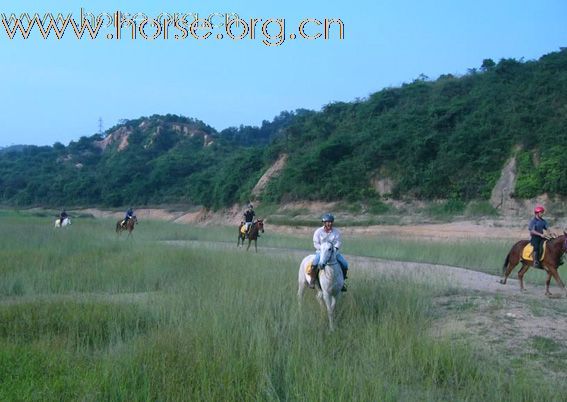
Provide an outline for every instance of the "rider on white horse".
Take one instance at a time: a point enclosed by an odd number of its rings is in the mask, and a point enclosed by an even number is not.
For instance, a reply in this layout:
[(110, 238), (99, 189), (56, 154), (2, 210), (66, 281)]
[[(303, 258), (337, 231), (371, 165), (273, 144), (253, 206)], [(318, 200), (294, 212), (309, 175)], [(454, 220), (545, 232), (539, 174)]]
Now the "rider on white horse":
[[(321, 244), (324, 242), (330, 242), (337, 250), (336, 258), (340, 265), (345, 280), (347, 279), (348, 263), (346, 260), (338, 251), (342, 243), (341, 240), (341, 234), (339, 230), (333, 227), (334, 217), (331, 213), (327, 213), (322, 216), (321, 221), (323, 222), (323, 226), (319, 228), (314, 232), (313, 239), (313, 243), (316, 250), (316, 254), (311, 266), (317, 267), (319, 264)], [(346, 286), (343, 285), (341, 291), (347, 291)]]
[(64, 209), (63, 209), (60, 214), (59, 217), (60, 221), (60, 225), (63, 226), (63, 222), (68, 218), (68, 215)]

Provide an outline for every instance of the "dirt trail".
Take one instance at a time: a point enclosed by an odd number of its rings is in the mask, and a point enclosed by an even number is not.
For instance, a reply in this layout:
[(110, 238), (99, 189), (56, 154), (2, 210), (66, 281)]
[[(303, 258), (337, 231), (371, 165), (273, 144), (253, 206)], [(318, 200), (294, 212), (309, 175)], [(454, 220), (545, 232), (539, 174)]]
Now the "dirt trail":
[[(531, 298), (542, 299), (545, 291), (545, 286), (526, 283), (527, 290), (520, 293), (519, 281), (510, 277), (506, 286), (499, 283), (501, 277), (467, 269), (451, 266), (412, 262), (386, 260), (377, 258), (345, 255), (354, 268), (351, 272), (351, 277), (355, 279), (358, 273), (363, 273), (378, 277), (386, 275), (396, 277), (405, 276), (414, 281), (430, 284), (434, 283), (451, 288), (460, 288), (475, 292), (482, 292)], [(170, 245), (185, 247), (234, 250), (237, 246), (233, 243), (191, 240), (176, 240), (164, 242)], [(267, 247), (259, 245), (258, 255), (263, 255), (267, 254), (288, 256), (299, 262), (309, 252), (302, 250)], [(560, 294), (560, 289), (551, 287), (551, 291)], [(247, 253), (255, 254), (252, 247)]]

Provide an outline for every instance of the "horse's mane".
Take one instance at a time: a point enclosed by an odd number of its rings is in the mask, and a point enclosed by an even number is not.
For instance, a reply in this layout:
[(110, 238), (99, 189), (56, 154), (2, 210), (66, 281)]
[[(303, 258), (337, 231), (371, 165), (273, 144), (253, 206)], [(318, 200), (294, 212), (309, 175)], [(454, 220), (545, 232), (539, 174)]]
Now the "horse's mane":
[(561, 242), (565, 241), (566, 235), (564, 234), (561, 235), (556, 237), (549, 240), (549, 244), (553, 246), (554, 246), (559, 243), (563, 243)]
[(558, 236), (549, 240), (548, 243), (548, 248), (550, 252), (550, 257), (551, 257), (557, 260), (557, 262), (559, 261), (564, 251), (564, 248), (566, 240), (566, 235), (564, 234), (559, 236)]

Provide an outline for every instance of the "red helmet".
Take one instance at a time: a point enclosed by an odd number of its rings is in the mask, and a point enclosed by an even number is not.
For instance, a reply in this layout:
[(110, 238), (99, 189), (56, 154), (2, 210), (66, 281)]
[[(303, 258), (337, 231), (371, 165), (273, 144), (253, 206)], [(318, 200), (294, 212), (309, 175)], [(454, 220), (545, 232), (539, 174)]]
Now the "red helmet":
[(545, 212), (545, 210), (543, 206), (539, 205), (535, 207), (534, 212), (535, 213), (540, 213)]

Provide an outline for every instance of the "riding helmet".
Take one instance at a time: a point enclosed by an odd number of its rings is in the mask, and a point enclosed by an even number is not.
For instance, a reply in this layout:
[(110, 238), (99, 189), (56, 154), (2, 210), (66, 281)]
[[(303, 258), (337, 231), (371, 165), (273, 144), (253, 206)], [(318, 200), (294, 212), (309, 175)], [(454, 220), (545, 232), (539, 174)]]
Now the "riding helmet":
[(534, 213), (538, 213), (542, 212), (541, 213), (545, 212), (545, 210), (543, 206), (539, 205), (535, 207), (534, 212)]
[(328, 213), (327, 213), (323, 215), (321, 219), (322, 222), (334, 222), (334, 216), (332, 214)]

